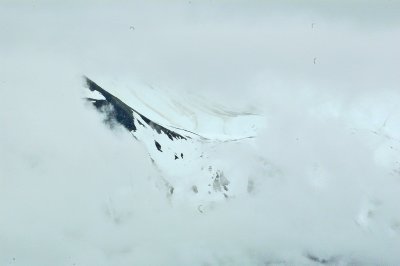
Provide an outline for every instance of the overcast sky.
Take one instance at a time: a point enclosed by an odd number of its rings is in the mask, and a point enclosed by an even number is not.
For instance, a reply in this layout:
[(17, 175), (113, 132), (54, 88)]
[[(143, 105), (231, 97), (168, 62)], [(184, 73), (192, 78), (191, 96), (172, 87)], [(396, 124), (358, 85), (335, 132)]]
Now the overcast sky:
[[(337, 256), (347, 263), (398, 265), (400, 240), (400, 158), (400, 1), (79, 1), (4, 1), (0, 3), (0, 214), (0, 264), (29, 265), (260, 265), (267, 261), (286, 261), (299, 265), (308, 265), (303, 254), (313, 252), (328, 257)], [(260, 180), (257, 194), (217, 204), (214, 211), (202, 216), (183, 206), (172, 206), (157, 189), (154, 179), (158, 174), (152, 167), (144, 147), (123, 130), (109, 131), (101, 122), (101, 118), (82, 103), (82, 75), (173, 90), (202, 96), (236, 111), (255, 111), (263, 116), (264, 126), (253, 146), (242, 145), (229, 147), (218, 155), (227, 159), (227, 165), (241, 165), (233, 170)], [(277, 172), (268, 177), (254, 166), (254, 158), (263, 158)], [(116, 215), (127, 221), (120, 226), (112, 222)]]

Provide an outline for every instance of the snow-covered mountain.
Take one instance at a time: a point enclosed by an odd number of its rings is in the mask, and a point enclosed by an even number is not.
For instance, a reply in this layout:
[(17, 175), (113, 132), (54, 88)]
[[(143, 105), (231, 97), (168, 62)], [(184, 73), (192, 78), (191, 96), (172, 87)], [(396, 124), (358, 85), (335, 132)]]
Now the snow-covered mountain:
[[(218, 132), (218, 126), (207, 133), (215, 137), (206, 137), (190, 130), (161, 123), (150, 117), (154, 110), (166, 117), (175, 117), (184, 116), (184, 114), (168, 110), (159, 110), (146, 104), (141, 104), (142, 110), (138, 110), (135, 106), (130, 104), (128, 99), (117, 97), (118, 90), (112, 94), (89, 78), (85, 77), (88, 92), (86, 99), (100, 112), (104, 114), (104, 122), (112, 128), (118, 124), (129, 131), (135, 139), (146, 146), (151, 160), (160, 173), (168, 193), (171, 198), (187, 201), (193, 201), (198, 205), (216, 200), (226, 199), (244, 193), (251, 191), (253, 181), (239, 176), (226, 174), (232, 167), (227, 168), (223, 161), (214, 159), (218, 157), (218, 152), (230, 144), (238, 142), (243, 145), (251, 145), (259, 120), (259, 116), (249, 113), (238, 113), (232, 112), (228, 114), (231, 118), (230, 124), (231, 128), (228, 134), (225, 125), (223, 132)], [(252, 123), (253, 135), (245, 136), (234, 135), (232, 124), (237, 128), (236, 133), (240, 131), (245, 133), (246, 129), (241, 131), (240, 126), (246, 127)], [(214, 113), (207, 116), (215, 119), (219, 117), (221, 122), (228, 124), (226, 119), (227, 113), (214, 109)], [(190, 112), (193, 118), (194, 111)], [(186, 103), (181, 102), (181, 107)], [(153, 99), (152, 103), (158, 101)], [(189, 108), (184, 108), (188, 112)], [(198, 114), (195, 118), (200, 117)]]

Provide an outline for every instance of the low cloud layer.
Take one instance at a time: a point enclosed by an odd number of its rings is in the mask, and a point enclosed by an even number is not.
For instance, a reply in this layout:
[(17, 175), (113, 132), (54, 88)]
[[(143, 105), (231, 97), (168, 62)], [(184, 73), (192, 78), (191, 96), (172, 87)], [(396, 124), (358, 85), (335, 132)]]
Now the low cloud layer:
[[(5, 2), (0, 7), (0, 91), (2, 98), (0, 115), (0, 265), (258, 265), (288, 263), (292, 265), (310, 265), (312, 256), (346, 265), (396, 265), (400, 263), (397, 247), (400, 243), (400, 177), (400, 96), (398, 71), (400, 59), (399, 19), (392, 14), (399, 4), (344, 2), (322, 5), (314, 1), (270, 3), (176, 1), (172, 3), (84, 3), (56, 4), (44, 1)], [(255, 188), (250, 194), (210, 205), (203, 214), (187, 205), (168, 200), (158, 180), (160, 173), (153, 169), (145, 148), (120, 127), (110, 131), (95, 112), (83, 102), (83, 74), (131, 86), (149, 86), (202, 96), (233, 110), (256, 112), (264, 117), (265, 126), (251, 143), (231, 143), (214, 154), (227, 167), (226, 174), (239, 175), (254, 180)]]

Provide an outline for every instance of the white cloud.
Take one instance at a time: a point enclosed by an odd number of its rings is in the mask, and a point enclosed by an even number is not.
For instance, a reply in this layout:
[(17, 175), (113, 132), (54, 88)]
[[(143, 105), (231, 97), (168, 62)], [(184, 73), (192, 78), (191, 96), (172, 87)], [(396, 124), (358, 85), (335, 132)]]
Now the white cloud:
[[(177, 1), (173, 3), (104, 3), (96, 6), (88, 2), (68, 4), (44, 2), (6, 2), (0, 9), (0, 91), (2, 98), (0, 110), (0, 264), (35, 265), (261, 265), (266, 261), (278, 263), (283, 260), (298, 265), (311, 263), (303, 255), (308, 252), (327, 258), (337, 255), (349, 262), (396, 265), (400, 260), (396, 249), (399, 245), (399, 169), (400, 129), (397, 122), (400, 117), (399, 100), (399, 22), (393, 15), (391, 6), (385, 8), (374, 2), (368, 5), (357, 2), (321, 5), (307, 0), (301, 5), (283, 4)], [(140, 83), (199, 94), (237, 110), (257, 110), (265, 116), (267, 126), (253, 146), (232, 144), (215, 155), (226, 165), (235, 165), (227, 173), (254, 177), (257, 187), (253, 194), (216, 204), (203, 215), (187, 206), (171, 204), (165, 197), (143, 146), (122, 130), (110, 131), (101, 123), (101, 118), (82, 103), (82, 73), (135, 84)], [(257, 162), (261, 157), (271, 165), (271, 170), (262, 173)], [(376, 16), (366, 12), (371, 9), (379, 11)]]

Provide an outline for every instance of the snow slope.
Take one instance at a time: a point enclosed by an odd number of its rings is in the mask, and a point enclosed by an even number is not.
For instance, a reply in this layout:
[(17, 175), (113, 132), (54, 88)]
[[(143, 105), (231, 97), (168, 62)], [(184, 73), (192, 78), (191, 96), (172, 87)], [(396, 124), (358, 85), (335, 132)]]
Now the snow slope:
[[(261, 125), (259, 116), (251, 114), (224, 111), (216, 107), (212, 108), (199, 102), (185, 102), (176, 95), (168, 99), (165, 94), (161, 94), (161, 98), (152, 90), (147, 90), (148, 94), (139, 97), (137, 92), (128, 97), (120, 96), (118, 90), (114, 88), (114, 95), (88, 78), (85, 78), (87, 86), (87, 100), (93, 104), (97, 110), (106, 114), (105, 121), (112, 127), (114, 123), (119, 124), (129, 131), (136, 140), (142, 142), (147, 148), (150, 157), (154, 165), (160, 172), (171, 199), (179, 201), (193, 201), (199, 209), (204, 205), (213, 201), (225, 199), (249, 192), (249, 185), (252, 181), (245, 177), (235, 174), (232, 165), (224, 165), (224, 158), (218, 158), (218, 153), (226, 148), (228, 143), (236, 142), (240, 145), (251, 145), (257, 128)], [(203, 129), (203, 135), (194, 132)], [(249, 131), (252, 135), (242, 135)], [(192, 117), (192, 122), (187, 118)], [(213, 126), (219, 123), (223, 125)], [(189, 109), (189, 105), (194, 107)]]

